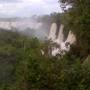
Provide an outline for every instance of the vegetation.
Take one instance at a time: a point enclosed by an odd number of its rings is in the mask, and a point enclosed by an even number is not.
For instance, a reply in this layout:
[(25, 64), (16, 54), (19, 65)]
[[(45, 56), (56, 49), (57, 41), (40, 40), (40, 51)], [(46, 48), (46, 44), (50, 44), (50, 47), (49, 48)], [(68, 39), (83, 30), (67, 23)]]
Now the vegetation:
[[(50, 23), (55, 21), (56, 22), (57, 22), (59, 26), (60, 22), (61, 21), (65, 26), (67, 31), (71, 29), (75, 34), (77, 37), (77, 43), (74, 47), (73, 45), (72, 48), (70, 52), (66, 54), (63, 58), (52, 57), (47, 54), (47, 49), (48, 49), (50, 45), (48, 42), (44, 43), (40, 42), (37, 38), (29, 38), (17, 32), (4, 30), (0, 29), (0, 90), (90, 90), (90, 43), (90, 29), (89, 25), (90, 21), (90, 8), (89, 10), (90, 1), (88, 0), (60, 0), (61, 3), (62, 1), (62, 7), (64, 11), (62, 14), (57, 14), (55, 13), (50, 16)], [(68, 5), (70, 5), (73, 7), (67, 10), (64, 8)], [(45, 55), (42, 55), (41, 53), (41, 49), (45, 50)], [(47, 22), (48, 15), (41, 19), (44, 21), (43, 19), (45, 18), (46, 21), (44, 22)], [(51, 17), (52, 15), (52, 19)], [(88, 55), (88, 59), (87, 57)]]
[[(62, 18), (62, 23), (64, 23), (65, 27), (68, 28), (68, 29), (73, 31), (77, 37), (77, 42), (78, 46), (76, 46), (78, 49), (77, 53), (80, 58), (86, 58), (90, 53), (90, 24), (89, 26), (90, 22), (90, 0), (59, 0), (60, 3), (62, 3), (61, 7), (63, 8), (64, 12)], [(72, 7), (67, 10), (66, 9), (66, 8), (67, 6), (71, 7), (70, 6)]]
[[(56, 57), (51, 57), (47, 55), (42, 55), (40, 51), (43, 48), (47, 47), (47, 44), (44, 44), (40, 42), (35, 38), (31, 39), (24, 36), (16, 32), (1, 30), (0, 33), (0, 90), (89, 90), (90, 88), (90, 63), (86, 63), (86, 62), (82, 64), (82, 62), (78, 59), (75, 60), (69, 57), (69, 55), (64, 56), (64, 58), (60, 59), (54, 58)], [(87, 62), (90, 60), (86, 60)]]

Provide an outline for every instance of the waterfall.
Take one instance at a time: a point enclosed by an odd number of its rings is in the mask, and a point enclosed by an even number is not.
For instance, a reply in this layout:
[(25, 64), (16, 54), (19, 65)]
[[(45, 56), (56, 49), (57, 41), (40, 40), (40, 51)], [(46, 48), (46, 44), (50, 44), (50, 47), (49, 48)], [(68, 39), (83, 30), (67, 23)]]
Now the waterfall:
[(63, 33), (64, 25), (61, 24), (58, 34), (57, 39), (56, 36), (57, 24), (55, 23), (54, 22), (51, 26), (51, 27), (48, 39), (51, 40), (52, 40), (52, 42), (57, 44), (59, 47), (55, 46), (51, 48), (53, 48), (51, 52), (52, 52), (52, 56), (55, 56), (59, 54), (60, 55), (64, 55), (65, 53), (70, 51), (70, 46), (76, 42), (76, 37), (73, 33), (72, 31), (69, 31), (68, 35), (65, 41), (64, 40), (65, 37)]
[(56, 39), (56, 35), (57, 25), (56, 23), (52, 23), (50, 30), (49, 37), (47, 38), (53, 41)]
[(60, 45), (64, 40), (64, 34), (63, 33), (64, 25), (61, 24), (59, 30), (58, 36), (55, 42), (59, 44)]
[(71, 30), (70, 30), (67, 38), (65, 42), (66, 44), (66, 42), (70, 43), (71, 46), (76, 40), (76, 37)]

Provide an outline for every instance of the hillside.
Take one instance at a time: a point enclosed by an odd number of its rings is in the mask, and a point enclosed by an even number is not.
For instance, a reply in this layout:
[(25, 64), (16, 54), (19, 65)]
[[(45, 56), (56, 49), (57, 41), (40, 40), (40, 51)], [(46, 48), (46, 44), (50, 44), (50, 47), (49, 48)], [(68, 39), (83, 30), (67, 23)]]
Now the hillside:
[(89, 63), (85, 64), (82, 64), (81, 60), (75, 59), (77, 60), (75, 60), (69, 57), (71, 56), (65, 55), (63, 59), (61, 59), (49, 56), (45, 54), (44, 56), (42, 55), (40, 50), (43, 48), (48, 48), (46, 47), (50, 45), (44, 44), (40, 42), (35, 38), (31, 39), (16, 32), (8, 31), (4, 30), (0, 30), (0, 90), (54, 90), (64, 90), (62, 89), (69, 90), (77, 90), (75, 89), (82, 90), (89, 90), (90, 88), (89, 84), (90, 80), (90, 65)]

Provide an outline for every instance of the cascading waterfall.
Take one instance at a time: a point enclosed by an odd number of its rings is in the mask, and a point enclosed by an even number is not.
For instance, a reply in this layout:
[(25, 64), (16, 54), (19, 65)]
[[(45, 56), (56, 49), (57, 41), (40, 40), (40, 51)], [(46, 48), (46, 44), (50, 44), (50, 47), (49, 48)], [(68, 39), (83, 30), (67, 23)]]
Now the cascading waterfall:
[(64, 41), (64, 37), (63, 33), (64, 25), (61, 24), (59, 31), (59, 33), (57, 38), (55, 42), (59, 44), (60, 44)]
[(48, 39), (54, 41), (56, 39), (56, 35), (57, 25), (56, 23), (52, 23), (50, 30), (49, 36)]
[(58, 46), (59, 44), (59, 48), (55, 47), (54, 48), (52, 51), (52, 56), (56, 56), (57, 54), (61, 54), (61, 49), (62, 51), (61, 47), (62, 49), (62, 44), (64, 41), (64, 34), (63, 33), (64, 25), (61, 24), (59, 30), (58, 36), (57, 37), (54, 41), (54, 44), (55, 42)]
[(72, 31), (69, 31), (68, 37), (67, 38), (65, 42), (65, 43), (68, 42), (71, 44), (72, 44), (76, 41), (76, 37), (73, 33)]
[(76, 42), (76, 37), (71, 30), (70, 32), (69, 30), (69, 33), (67, 38), (64, 42), (64, 37), (65, 37), (63, 33), (64, 25), (61, 24), (59, 31), (59, 33), (56, 39), (56, 33), (57, 27), (56, 23), (53, 23), (50, 30), (49, 37), (48, 39), (53, 41), (52, 42), (57, 44), (59, 47), (57, 47), (55, 46), (52, 50), (52, 56), (55, 56), (59, 54), (60, 55), (64, 55), (65, 53), (70, 51), (70, 46)]

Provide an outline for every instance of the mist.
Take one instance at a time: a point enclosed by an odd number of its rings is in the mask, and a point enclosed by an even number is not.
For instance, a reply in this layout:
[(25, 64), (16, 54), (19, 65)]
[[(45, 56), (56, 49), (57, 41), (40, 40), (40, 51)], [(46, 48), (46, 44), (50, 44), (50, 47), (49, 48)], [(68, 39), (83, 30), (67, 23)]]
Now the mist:
[(48, 25), (48, 26), (44, 24), (46, 23), (39, 21), (38, 20), (34, 18), (35, 19), (31, 18), (11, 18), (5, 19), (6, 18), (0, 20), (0, 28), (3, 29), (9, 30), (16, 31), (30, 37), (35, 37), (39, 39), (40, 40), (45, 40), (46, 38), (47, 36), (48, 38), (49, 28), (48, 29), (46, 28), (51, 26)]

